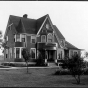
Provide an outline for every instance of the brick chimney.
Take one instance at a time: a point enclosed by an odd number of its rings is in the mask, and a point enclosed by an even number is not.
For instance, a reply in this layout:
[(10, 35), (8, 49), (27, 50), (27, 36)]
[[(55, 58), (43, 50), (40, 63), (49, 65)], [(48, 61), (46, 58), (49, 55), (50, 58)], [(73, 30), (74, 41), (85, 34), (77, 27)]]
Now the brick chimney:
[(25, 14), (24, 13), (23, 18), (27, 18), (27, 14)]

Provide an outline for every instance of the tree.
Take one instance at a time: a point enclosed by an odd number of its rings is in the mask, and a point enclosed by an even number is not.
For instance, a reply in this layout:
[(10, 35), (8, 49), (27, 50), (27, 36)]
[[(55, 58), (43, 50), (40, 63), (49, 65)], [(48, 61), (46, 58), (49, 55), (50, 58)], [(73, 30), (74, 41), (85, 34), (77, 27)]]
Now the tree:
[(0, 49), (2, 46), (3, 41), (2, 36), (2, 31), (0, 31)]
[(88, 52), (85, 52), (85, 57), (88, 57)]
[(28, 62), (31, 56), (27, 48), (24, 48), (22, 51), (22, 55), (26, 63), (27, 69), (27, 74), (28, 72)]
[(76, 79), (78, 85), (79, 83), (80, 85), (80, 78), (84, 71), (83, 72), (84, 61), (83, 63), (83, 58), (79, 57), (81, 56), (75, 55), (73, 56), (72, 57), (72, 58), (65, 61), (65, 67), (66, 65), (68, 69), (73, 77)]

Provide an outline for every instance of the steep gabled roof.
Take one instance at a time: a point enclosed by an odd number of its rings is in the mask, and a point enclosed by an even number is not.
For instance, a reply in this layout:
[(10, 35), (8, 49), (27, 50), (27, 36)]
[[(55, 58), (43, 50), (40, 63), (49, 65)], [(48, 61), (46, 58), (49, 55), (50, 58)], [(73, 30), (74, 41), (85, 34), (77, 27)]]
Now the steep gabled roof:
[(53, 25), (54, 29), (55, 29), (55, 33), (57, 33), (58, 38), (61, 39), (65, 39), (61, 32), (59, 30), (56, 26), (57, 25)]
[(79, 50), (79, 49), (70, 43), (66, 41), (65, 42), (65, 47), (69, 48), (67, 49), (72, 49)]
[(48, 14), (38, 19), (37, 20), (37, 24), (36, 22), (37, 27), (36, 31), (37, 29), (37, 33), (38, 31), (42, 25)]
[(31, 34), (36, 34), (43, 23), (45, 19), (47, 16), (47, 15), (44, 16), (36, 20), (37, 19), (31, 19), (17, 16), (10, 15), (9, 19), (9, 23), (8, 24), (14, 23), (13, 24), (15, 27), (17, 32), (20, 33), (25, 33), (23, 32)]
[(16, 26), (16, 31), (19, 33), (25, 33), (25, 29), (24, 29), (21, 19), (20, 20), (17, 27)]
[(21, 19), (26, 33), (32, 34), (36, 34), (36, 20), (34, 19), (22, 18)]

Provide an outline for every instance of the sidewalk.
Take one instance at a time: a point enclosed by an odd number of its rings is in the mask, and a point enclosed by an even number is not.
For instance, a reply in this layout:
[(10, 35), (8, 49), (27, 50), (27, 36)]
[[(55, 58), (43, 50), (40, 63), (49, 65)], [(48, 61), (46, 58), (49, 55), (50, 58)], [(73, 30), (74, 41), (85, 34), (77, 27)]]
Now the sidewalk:
[[(15, 67), (7, 66), (9, 67), (6, 66), (2, 66), (4, 67), (0, 67), (0, 69), (23, 69), (28, 68), (26, 67)], [(27, 67), (29, 68), (60, 68), (57, 66), (52, 67), (50, 66), (46, 66), (48, 67)]]

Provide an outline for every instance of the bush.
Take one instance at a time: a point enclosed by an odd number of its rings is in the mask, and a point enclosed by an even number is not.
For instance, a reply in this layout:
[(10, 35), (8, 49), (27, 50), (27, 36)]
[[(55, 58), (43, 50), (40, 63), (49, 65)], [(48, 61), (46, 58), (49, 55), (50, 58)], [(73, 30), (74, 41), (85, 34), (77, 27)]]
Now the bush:
[[(5, 62), (0, 65), (6, 66), (19, 67), (26, 67), (26, 63), (19, 63), (13, 62), (15, 63), (10, 62), (12, 63), (6, 62)], [(28, 64), (28, 68), (29, 67), (35, 66), (35, 62), (34, 64)]]
[(82, 74), (87, 75), (88, 75), (88, 68), (86, 69), (84, 69), (84, 73)]
[(58, 70), (53, 74), (56, 75), (71, 75), (70, 71), (64, 70)]
[(21, 59), (17, 58), (13, 61), (16, 62), (23, 62), (23, 61), (22, 57)]

